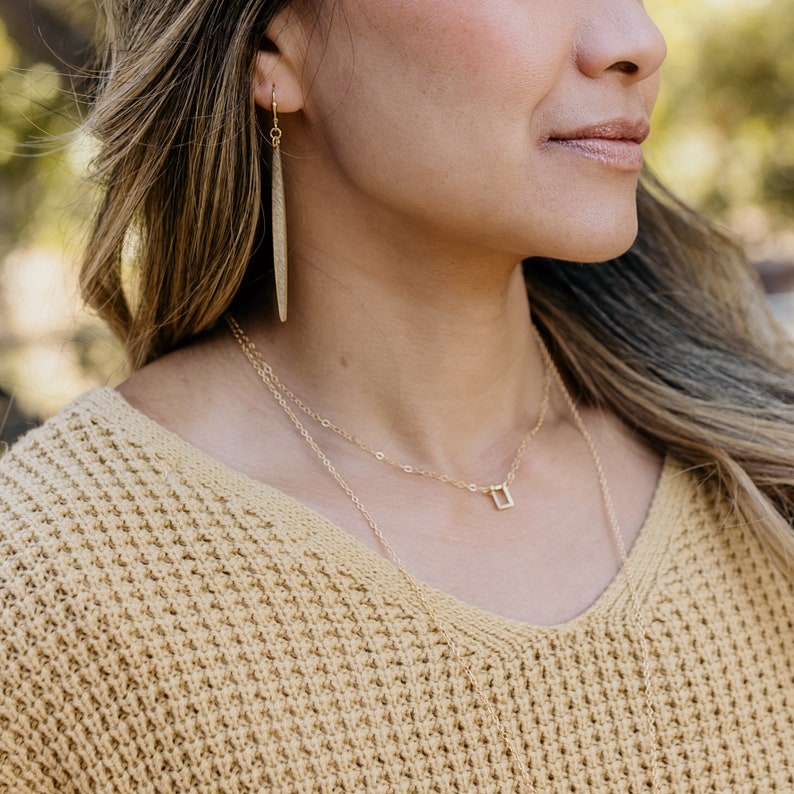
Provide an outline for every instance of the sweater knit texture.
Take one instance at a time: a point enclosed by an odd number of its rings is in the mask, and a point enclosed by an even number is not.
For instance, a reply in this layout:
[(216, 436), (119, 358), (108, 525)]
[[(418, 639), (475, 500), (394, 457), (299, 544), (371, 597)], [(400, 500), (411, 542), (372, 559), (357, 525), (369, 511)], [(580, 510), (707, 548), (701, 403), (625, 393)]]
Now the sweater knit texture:
[[(23, 440), (0, 460), (0, 792), (521, 792), (516, 764), (443, 638), (396, 567), (311, 509), (212, 460), (132, 408), (111, 388), (88, 393)], [(642, 530), (629, 555), (649, 640), (662, 792), (794, 792), (794, 591), (712, 489), (668, 459)], [(641, 649), (624, 571), (584, 614), (558, 627), (537, 627), (493, 615), (428, 587), (427, 595), (513, 739), (538, 792), (649, 792), (651, 751), (645, 715)]]

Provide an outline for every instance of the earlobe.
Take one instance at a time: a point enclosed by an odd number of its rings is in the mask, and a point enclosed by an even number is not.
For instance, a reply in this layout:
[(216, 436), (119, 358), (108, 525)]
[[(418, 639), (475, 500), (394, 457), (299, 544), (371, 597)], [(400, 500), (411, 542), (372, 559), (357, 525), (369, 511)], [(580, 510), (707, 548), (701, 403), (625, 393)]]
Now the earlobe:
[(257, 53), (256, 60), (254, 82), (254, 98), (257, 105), (267, 111), (271, 110), (273, 93), (275, 89), (280, 112), (286, 113), (296, 112), (303, 107), (303, 92), (296, 74), (281, 53), (261, 50)]
[(267, 29), (267, 35), (270, 46), (264, 49), (259, 50), (256, 56), (254, 83), (254, 97), (257, 105), (266, 110), (271, 110), (273, 92), (275, 87), (280, 111), (284, 113), (296, 112), (304, 106), (304, 98), (301, 78), (305, 53), (305, 45), (303, 30), (294, 13), (287, 9), (272, 20)]

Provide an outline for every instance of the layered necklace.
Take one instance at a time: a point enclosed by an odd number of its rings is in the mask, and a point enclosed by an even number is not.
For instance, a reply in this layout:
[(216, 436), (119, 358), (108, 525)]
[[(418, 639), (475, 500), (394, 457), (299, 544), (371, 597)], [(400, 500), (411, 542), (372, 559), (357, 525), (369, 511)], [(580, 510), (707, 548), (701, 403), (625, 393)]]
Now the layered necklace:
[(489, 495), (498, 509), (503, 510), (514, 506), (510, 488), (529, 444), (542, 426), (548, 410), (551, 379), (555, 382), (563, 397), (576, 427), (588, 447), (595, 469), (610, 529), (621, 559), (621, 570), (627, 581), (640, 652), (647, 736), (650, 753), (649, 765), (653, 793), (660, 792), (659, 754), (648, 636), (640, 604), (639, 592), (628, 562), (628, 555), (602, 462), (594, 441), (543, 340), (533, 325), (534, 336), (544, 364), (544, 387), (537, 420), (521, 442), (505, 479), (498, 485), (483, 486), (423, 468), (399, 463), (317, 413), (282, 383), (251, 340), (231, 315), (226, 315), (227, 324), (249, 362), (303, 439), (364, 519), (388, 557), (403, 576), (435, 627), (441, 635), (484, 708), (520, 774), (525, 791), (537, 794), (530, 773), (511, 735), (454, 639), (430, 602), (422, 585), (407, 569), (368, 510), (303, 424), (296, 409), (326, 429), (330, 430), (378, 460), (407, 474), (423, 476), (471, 492)]
[(481, 485), (426, 468), (399, 462), (317, 413), (287, 387), (278, 377), (234, 319), (228, 315), (227, 321), (235, 337), (261, 377), (268, 386), (272, 385), (277, 393), (290, 402), (300, 411), (322, 427), (333, 432), (379, 461), (407, 474), (436, 480), (467, 492), (483, 494), (490, 497), (498, 510), (505, 510), (514, 507), (515, 503), (510, 490), (530, 442), (537, 435), (545, 420), (550, 402), (551, 372), (544, 359), (543, 391), (536, 422), (523, 438), (514, 456), (508, 473), (499, 484)]

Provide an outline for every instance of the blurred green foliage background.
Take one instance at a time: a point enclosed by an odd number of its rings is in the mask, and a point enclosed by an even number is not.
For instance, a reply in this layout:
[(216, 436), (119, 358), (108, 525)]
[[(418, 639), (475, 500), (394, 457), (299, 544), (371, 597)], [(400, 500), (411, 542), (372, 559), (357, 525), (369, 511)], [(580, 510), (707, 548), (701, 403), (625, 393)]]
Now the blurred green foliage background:
[[(83, 179), (90, 162), (92, 143), (75, 132), (86, 105), (73, 99), (87, 88), (81, 76), (90, 60), (90, 44), (96, 22), (96, 4), (88, 0), (0, 0), (0, 424), (9, 438), (31, 418), (46, 417), (87, 387), (123, 378), (123, 362), (117, 346), (97, 320), (81, 310), (75, 278), (81, 243), (94, 200)], [(645, 147), (649, 164), (675, 192), (740, 235), (772, 290), (778, 292), (776, 305), (786, 321), (794, 317), (794, 115), (794, 17), (790, 0), (648, 0), (647, 6), (667, 38), (670, 51), (651, 139)], [(12, 408), (2, 394), (14, 396)]]
[(663, 88), (654, 117), (654, 132), (647, 149), (651, 165), (684, 198), (744, 236), (754, 258), (794, 257), (794, 35), (794, 8), (789, 0), (650, 0), (646, 5), (668, 39), (669, 55), (664, 71)]

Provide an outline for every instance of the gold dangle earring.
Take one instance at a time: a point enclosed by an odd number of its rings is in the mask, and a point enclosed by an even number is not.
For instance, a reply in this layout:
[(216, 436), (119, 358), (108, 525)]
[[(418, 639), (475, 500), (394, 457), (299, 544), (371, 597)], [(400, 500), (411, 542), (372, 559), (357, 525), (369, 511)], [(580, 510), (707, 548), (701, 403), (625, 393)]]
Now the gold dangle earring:
[(285, 195), (280, 147), (282, 131), (279, 125), (275, 87), (273, 86), (271, 111), (273, 120), (270, 136), (272, 148), (272, 161), (271, 178), (272, 194), (271, 198), (272, 218), (271, 229), (273, 244), (273, 257), (278, 311), (281, 322), (285, 322), (287, 318), (287, 303), (288, 281), (286, 212), (285, 207)]

